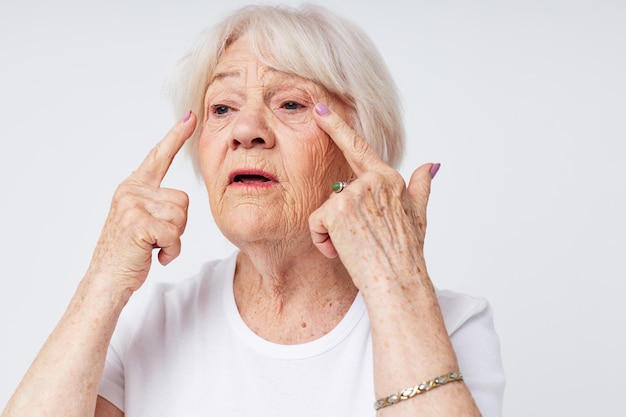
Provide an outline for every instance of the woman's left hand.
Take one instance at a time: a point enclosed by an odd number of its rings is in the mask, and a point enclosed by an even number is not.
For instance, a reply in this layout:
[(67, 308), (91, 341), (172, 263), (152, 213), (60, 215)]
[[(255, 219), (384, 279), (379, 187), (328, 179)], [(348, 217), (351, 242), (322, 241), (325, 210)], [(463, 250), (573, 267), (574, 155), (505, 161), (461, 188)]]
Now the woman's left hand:
[[(313, 242), (324, 255), (330, 257), (338, 256), (362, 295), (368, 311), (374, 360), (374, 386), (376, 398), (384, 398), (404, 386), (409, 386), (427, 378), (458, 370), (459, 366), (452, 344), (447, 332), (434, 288), (426, 270), (423, 250), (426, 227), (426, 212), (432, 178), (439, 168), (439, 164), (425, 164), (414, 171), (407, 186), (399, 173), (382, 161), (369, 145), (350, 128), (340, 116), (323, 106), (317, 105), (315, 120), (340, 148), (356, 177), (344, 190), (332, 196), (310, 216), (309, 223)], [(472, 416), (480, 414), (468, 389), (464, 384), (451, 384), (428, 395), (380, 410), (377, 415), (386, 416), (454, 414)]]
[[(392, 283), (402, 286), (421, 278), (429, 282), (426, 272), (423, 250), (426, 227), (426, 216), (431, 180), (439, 166), (438, 164), (425, 164), (414, 171), (407, 186), (399, 173), (380, 159), (366, 141), (357, 135), (351, 127), (336, 113), (329, 111), (324, 105), (317, 105), (315, 121), (332, 139), (340, 149), (356, 176), (340, 193), (335, 193), (309, 217), (309, 225), (313, 241), (324, 256), (333, 257), (338, 255), (358, 288), (364, 292), (380, 286), (386, 287)], [(337, 182), (347, 179), (337, 178)]]

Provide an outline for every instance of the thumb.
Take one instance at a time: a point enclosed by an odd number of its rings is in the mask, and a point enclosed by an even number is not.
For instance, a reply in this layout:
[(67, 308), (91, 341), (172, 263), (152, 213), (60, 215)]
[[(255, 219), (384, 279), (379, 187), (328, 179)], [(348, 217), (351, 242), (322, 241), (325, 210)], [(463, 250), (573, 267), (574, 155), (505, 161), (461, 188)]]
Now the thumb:
[(419, 207), (426, 208), (430, 194), (431, 182), (437, 173), (441, 165), (440, 163), (431, 164), (425, 164), (416, 169), (411, 176), (407, 188), (407, 192), (411, 198)]

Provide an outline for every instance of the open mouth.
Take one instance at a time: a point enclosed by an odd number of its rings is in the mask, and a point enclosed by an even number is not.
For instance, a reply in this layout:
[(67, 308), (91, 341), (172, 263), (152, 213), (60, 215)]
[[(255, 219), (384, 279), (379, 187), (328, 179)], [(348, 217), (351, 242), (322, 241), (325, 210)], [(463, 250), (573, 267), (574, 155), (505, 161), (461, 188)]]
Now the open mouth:
[(239, 174), (235, 175), (232, 182), (235, 183), (253, 184), (258, 183), (263, 183), (273, 181), (267, 177), (262, 175), (246, 174)]
[(263, 170), (253, 169), (243, 169), (232, 172), (230, 176), (230, 184), (253, 185), (267, 185), (274, 184), (278, 182), (271, 174)]

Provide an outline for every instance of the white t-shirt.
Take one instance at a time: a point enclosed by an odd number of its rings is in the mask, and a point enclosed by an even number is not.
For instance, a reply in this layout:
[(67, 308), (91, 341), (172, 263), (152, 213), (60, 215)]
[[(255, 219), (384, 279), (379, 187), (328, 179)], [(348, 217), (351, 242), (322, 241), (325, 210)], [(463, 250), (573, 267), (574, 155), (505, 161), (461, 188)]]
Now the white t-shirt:
[[(135, 294), (123, 312), (111, 342), (99, 394), (125, 412), (126, 417), (142, 416), (227, 417), (242, 416), (293, 417), (322, 416), (327, 417), (374, 416), (373, 362), (369, 320), (362, 297), (358, 295), (342, 321), (329, 333), (314, 341), (297, 345), (279, 345), (262, 339), (248, 328), (239, 315), (234, 299), (233, 286), (236, 253), (224, 260), (207, 263), (196, 277), (174, 284), (155, 284)], [(452, 340), (464, 378), (484, 417), (500, 417), (504, 383), (498, 339), (493, 326), (491, 311), (486, 301), (446, 291), (439, 291), (438, 296), (447, 328)], [(399, 381), (398, 391), (421, 381)]]

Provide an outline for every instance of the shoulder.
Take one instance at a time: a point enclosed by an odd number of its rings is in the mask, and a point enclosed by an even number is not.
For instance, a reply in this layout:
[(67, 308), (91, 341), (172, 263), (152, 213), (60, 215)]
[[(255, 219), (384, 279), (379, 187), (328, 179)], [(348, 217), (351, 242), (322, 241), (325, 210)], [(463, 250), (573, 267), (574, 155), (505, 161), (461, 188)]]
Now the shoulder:
[(206, 306), (221, 299), (221, 289), (226, 281), (233, 276), (236, 259), (236, 253), (224, 259), (209, 261), (202, 265), (198, 272), (194, 275), (176, 282), (148, 282), (132, 296), (122, 313), (116, 330), (117, 334), (126, 335), (125, 339), (130, 340), (140, 327), (161, 326), (168, 322), (174, 323), (181, 319), (189, 318), (189, 314), (197, 310), (199, 306)]
[(188, 298), (197, 296), (198, 292), (211, 286), (225, 278), (231, 277), (234, 272), (236, 258), (236, 253), (223, 259), (209, 261), (201, 265), (199, 271), (195, 274), (179, 281), (157, 282), (148, 282), (146, 288), (142, 288), (143, 294), (137, 294), (137, 299), (152, 299), (153, 302), (155, 298), (176, 299), (187, 300)]
[(470, 320), (490, 313), (490, 309), (489, 304), (485, 298), (471, 296), (448, 290), (437, 290), (437, 295), (444, 320), (449, 336), (454, 333)]
[(483, 416), (502, 416), (502, 402), (505, 384), (505, 379), (500, 350), (500, 342), (493, 323), (493, 313), (489, 304), (486, 299), (444, 290), (437, 293), (446, 328), (456, 353), (460, 369), (463, 373), (465, 382), (471, 392)]

